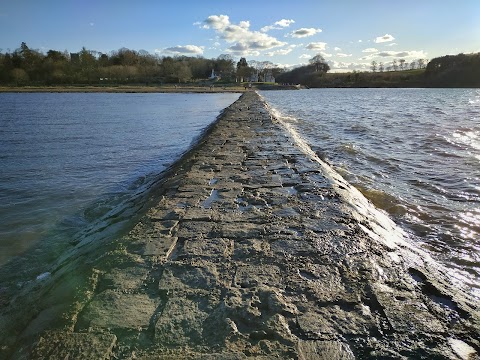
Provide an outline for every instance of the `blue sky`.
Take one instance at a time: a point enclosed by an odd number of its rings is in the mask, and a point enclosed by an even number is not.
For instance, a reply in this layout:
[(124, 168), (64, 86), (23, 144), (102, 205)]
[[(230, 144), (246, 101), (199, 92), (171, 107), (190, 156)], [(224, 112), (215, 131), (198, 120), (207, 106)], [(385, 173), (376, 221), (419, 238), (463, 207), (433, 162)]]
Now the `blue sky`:
[(308, 62), (307, 60), (320, 52), (335, 70), (367, 69), (372, 60), (386, 64), (395, 59), (403, 58), (408, 62), (420, 58), (430, 59), (439, 55), (480, 52), (480, 0), (406, 0), (400, 1), (352, 0), (275, 0), (216, 0), (204, 1), (196, 0), (166, 1), (140, 0), (134, 1), (4, 0), (0, 0), (0, 49), (14, 51), (24, 40), (31, 48), (46, 52), (51, 49), (77, 52), (83, 45), (88, 49), (107, 53), (123, 47), (166, 55), (200, 55), (210, 59), (221, 54), (230, 54), (237, 60), (241, 55), (249, 59), (270, 61), (283, 65), (295, 65)]

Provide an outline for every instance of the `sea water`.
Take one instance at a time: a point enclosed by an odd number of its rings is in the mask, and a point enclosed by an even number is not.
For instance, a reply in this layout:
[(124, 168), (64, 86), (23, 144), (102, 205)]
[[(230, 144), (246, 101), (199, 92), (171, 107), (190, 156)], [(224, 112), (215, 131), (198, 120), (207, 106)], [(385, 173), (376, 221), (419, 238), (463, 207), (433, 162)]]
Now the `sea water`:
[(378, 207), (384, 210), (410, 234), (411, 240), (428, 251), (448, 268), (453, 280), (469, 286), (475, 294), (480, 295), (480, 91), (473, 89), (313, 89), (296, 91), (265, 91), (260, 93), (277, 113), (280, 119), (295, 129), (316, 153), (359, 190)]
[(87, 237), (105, 236), (106, 231), (113, 235), (144, 208), (149, 194), (161, 177), (163, 171), (188, 150), (197, 137), (214, 121), (223, 109), (239, 98), (239, 94), (115, 94), (36, 93), (28, 94), (0, 93), (0, 265), (18, 262), (8, 268), (17, 271), (29, 271), (28, 268), (38, 268), (38, 272), (43, 271), (42, 267), (61, 253), (68, 244), (75, 244)]

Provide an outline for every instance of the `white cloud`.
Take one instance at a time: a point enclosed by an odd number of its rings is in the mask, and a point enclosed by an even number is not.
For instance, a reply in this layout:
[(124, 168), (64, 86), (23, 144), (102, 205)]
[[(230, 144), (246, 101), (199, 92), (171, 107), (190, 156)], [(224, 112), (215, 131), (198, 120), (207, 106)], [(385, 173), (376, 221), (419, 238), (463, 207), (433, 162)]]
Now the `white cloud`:
[(301, 28), (299, 29), (294, 31), (287, 35), (295, 38), (302, 38), (312, 36), (318, 33), (322, 32), (322, 29), (314, 28)]
[(240, 21), (239, 26), (245, 29), (249, 29), (250, 26), (250, 22), (248, 21)]
[(204, 23), (203, 28), (209, 29), (210, 28), (217, 30), (227, 27), (230, 23), (229, 18), (227, 15), (211, 15), (202, 23)]
[(379, 51), (375, 48), (368, 48), (361, 51), (364, 53), (376, 53)]
[(362, 43), (363, 41), (362, 40), (358, 40), (358, 43)]
[(342, 58), (349, 57), (353, 56), (351, 55), (353, 54), (338, 53), (335, 55)]
[(303, 54), (298, 58), (303, 59), (308, 59), (312, 58), (312, 56), (308, 54)]
[(290, 19), (291, 20), (286, 19), (282, 19), (269, 26), (262, 27), (260, 31), (263, 32), (267, 32), (271, 30), (280, 30), (286, 27), (288, 27), (292, 24), (296, 22), (295, 21)]
[(292, 24), (296, 22), (295, 21), (291, 19), (282, 19), (282, 20), (275, 22), (275, 26), (276, 25), (283, 27), (288, 27)]
[(385, 36), (378, 37), (373, 41), (376, 43), (381, 43), (393, 41), (395, 39), (392, 35), (388, 34), (383, 35)]
[(385, 44), (385, 46), (392, 47), (398, 45), (397, 43), (391, 43), (389, 44)]
[(287, 48), (281, 49), (266, 53), (265, 55), (268, 56), (282, 55), (286, 55), (292, 52), (296, 45), (289, 45)]
[(367, 63), (347, 62), (340, 62), (329, 60), (327, 62), (331, 68), (331, 72), (350, 72), (354, 70), (358, 71), (362, 71), (369, 70), (371, 64)]
[(323, 52), (320, 52), (320, 56), (321, 55), (325, 58), (329, 58), (333, 56), (332, 54), (327, 53)]
[(233, 53), (237, 55), (242, 55), (259, 56), (260, 52), (256, 50), (251, 49), (249, 46), (243, 43), (235, 43), (237, 44), (231, 46), (226, 50), (229, 52)]
[(219, 34), (220, 38), (224, 40), (228, 43), (236, 43), (226, 50), (237, 55), (258, 55), (260, 50), (269, 50), (276, 47), (281, 47), (288, 44), (285, 42), (279, 41), (276, 38), (261, 32), (256, 31), (252, 31), (249, 29), (250, 25), (249, 21), (242, 21), (237, 25), (231, 23), (229, 17), (226, 15), (210, 15), (203, 23), (202, 29), (214, 29)]
[(334, 51), (338, 51), (336, 52), (341, 51), (342, 51), (342, 49), (338, 47), (336, 47), (335, 46)]
[(195, 55), (199, 54), (203, 54), (204, 48), (203, 46), (189, 45), (182, 46), (178, 45), (177, 46), (164, 49), (163, 51), (156, 50), (156, 52), (160, 52), (176, 54), (191, 54), (189, 55), (195, 54)]
[(306, 47), (306, 49), (310, 50), (319, 51), (325, 50), (326, 48), (327, 43), (323, 42), (311, 42), (313, 43), (309, 43)]
[(393, 51), (384, 51), (377, 54), (377, 56), (384, 57), (388, 57), (409, 58), (425, 58), (427, 57), (427, 53), (422, 50), (418, 51), (397, 51), (399, 52)]
[(389, 57), (394, 58), (410, 58), (412, 59), (425, 58), (427, 57), (427, 53), (422, 50), (418, 51), (383, 51), (375, 53), (372, 53), (366, 56), (359, 59), (360, 60), (365, 61), (369, 61), (378, 58), (385, 58)]

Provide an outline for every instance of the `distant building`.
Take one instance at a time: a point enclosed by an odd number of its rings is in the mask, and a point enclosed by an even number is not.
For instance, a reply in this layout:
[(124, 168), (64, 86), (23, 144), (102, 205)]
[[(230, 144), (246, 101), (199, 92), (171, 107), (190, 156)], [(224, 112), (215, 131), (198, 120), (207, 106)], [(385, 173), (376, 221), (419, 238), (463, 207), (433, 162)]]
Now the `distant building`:
[(260, 75), (257, 69), (252, 75), (245, 80), (248, 82), (257, 82), (261, 81), (266, 82), (270, 82), (275, 83), (275, 78), (274, 78), (272, 73), (270, 70), (266, 70), (263, 76)]
[(259, 80), (259, 75), (258, 71), (256, 71), (252, 73), (246, 80), (248, 82), (258, 82)]
[(213, 68), (211, 74), (209, 78), (211, 80), (216, 80), (214, 79), (219, 80), (221, 77), (219, 75), (215, 74), (214, 70)]

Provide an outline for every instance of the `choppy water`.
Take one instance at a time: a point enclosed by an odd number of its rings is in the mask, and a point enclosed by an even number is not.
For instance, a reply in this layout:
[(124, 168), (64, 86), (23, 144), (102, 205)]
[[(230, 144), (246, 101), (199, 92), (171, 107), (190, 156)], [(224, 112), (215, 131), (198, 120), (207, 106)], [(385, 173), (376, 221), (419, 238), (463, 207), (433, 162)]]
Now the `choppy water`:
[(475, 294), (480, 294), (480, 91), (472, 89), (314, 89), (298, 91), (272, 91), (260, 93), (269, 104), (278, 111), (282, 120), (293, 126), (316, 153), (330, 164), (378, 207), (388, 212), (394, 220), (410, 233), (413, 240), (427, 250), (450, 269), (454, 278), (470, 287)]
[(239, 94), (10, 94), (0, 94), (0, 265), (34, 247), (39, 247), (31, 258), (32, 266), (54, 259), (62, 247), (57, 244), (78, 242), (81, 237), (92, 236), (107, 229), (111, 232), (117, 231), (145, 205), (145, 200), (164, 170), (185, 152), (208, 125), (214, 121), (220, 112), (238, 98)]

